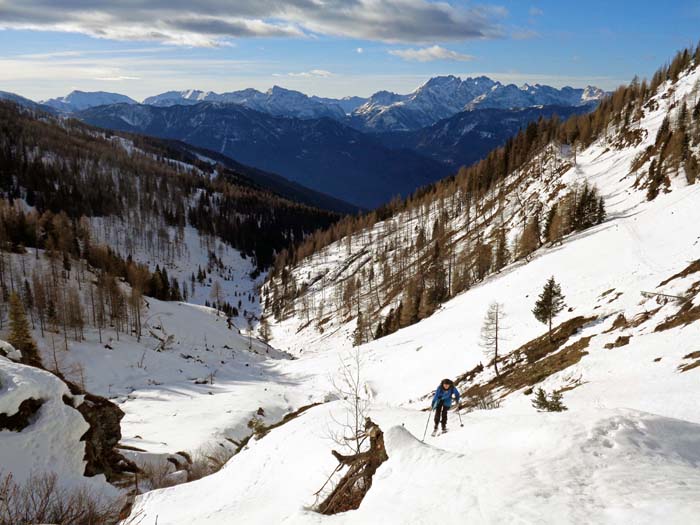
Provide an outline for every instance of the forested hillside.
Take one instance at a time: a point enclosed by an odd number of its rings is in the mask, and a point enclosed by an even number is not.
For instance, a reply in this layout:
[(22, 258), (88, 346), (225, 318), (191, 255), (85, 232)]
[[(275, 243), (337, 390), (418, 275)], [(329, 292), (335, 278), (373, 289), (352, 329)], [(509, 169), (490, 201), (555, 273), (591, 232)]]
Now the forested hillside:
[(583, 230), (606, 220), (606, 201), (596, 187), (578, 174), (578, 154), (599, 140), (604, 144), (604, 151), (633, 151), (635, 155), (629, 171), (629, 189), (643, 193), (651, 201), (662, 191), (669, 191), (673, 177), (681, 177), (693, 185), (698, 175), (698, 142), (700, 138), (700, 108), (696, 83), (680, 95), (679, 79), (694, 78), (700, 59), (700, 49), (680, 52), (670, 64), (658, 70), (649, 82), (635, 79), (606, 98), (592, 114), (574, 116), (562, 123), (556, 118), (530, 124), (502, 147), (492, 151), (485, 159), (451, 177), (419, 191), (409, 198), (357, 218), (347, 218), (325, 231), (319, 232), (291, 251), (281, 253), (265, 287), (264, 305), (268, 314), (291, 329), (302, 330), (312, 339), (352, 325), (355, 344), (378, 338), (430, 316), (446, 300), (474, 286), (515, 262), (527, 262), (540, 247), (555, 245), (572, 232)]
[[(48, 242), (57, 243), (48, 224), (56, 214), (71, 232), (63, 235), (62, 251), (73, 250), (75, 256), (81, 244), (70, 241), (86, 235), (78, 230), (80, 217), (114, 217), (128, 224), (134, 234), (132, 242), (164, 242), (169, 227), (179, 232), (189, 224), (203, 234), (218, 236), (255, 261), (255, 265), (261, 269), (269, 265), (275, 252), (320, 227), (329, 225), (339, 217), (335, 214), (297, 203), (281, 197), (254, 183), (249, 177), (224, 166), (175, 149), (154, 139), (131, 136), (127, 138), (97, 130), (73, 120), (60, 120), (41, 114), (32, 114), (9, 103), (1, 103), (0, 108), (0, 189), (6, 202), (3, 234), (13, 247), (45, 247)], [(166, 239), (177, 247), (178, 235)]]

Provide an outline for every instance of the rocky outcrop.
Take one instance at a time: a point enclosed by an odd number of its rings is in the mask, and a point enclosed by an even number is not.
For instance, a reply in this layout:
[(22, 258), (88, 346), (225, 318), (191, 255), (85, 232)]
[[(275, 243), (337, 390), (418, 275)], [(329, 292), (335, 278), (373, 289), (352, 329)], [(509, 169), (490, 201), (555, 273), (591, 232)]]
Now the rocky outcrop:
[[(122, 456), (116, 448), (121, 438), (120, 420), (125, 416), (122, 410), (108, 399), (85, 392), (76, 384), (66, 381), (71, 393), (75, 398), (64, 397), (64, 402), (78, 410), (90, 426), (89, 430), (80, 439), (85, 442), (85, 459), (87, 463), (84, 474), (88, 476), (103, 474), (112, 483), (122, 480), (127, 473), (132, 473), (138, 470), (136, 465)], [(76, 405), (75, 400), (82, 398), (82, 402)]]

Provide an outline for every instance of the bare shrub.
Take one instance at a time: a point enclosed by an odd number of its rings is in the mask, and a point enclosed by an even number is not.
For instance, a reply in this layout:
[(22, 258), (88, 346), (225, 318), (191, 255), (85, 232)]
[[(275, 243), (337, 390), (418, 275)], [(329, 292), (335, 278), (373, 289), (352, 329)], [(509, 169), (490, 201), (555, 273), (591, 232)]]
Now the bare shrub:
[(210, 445), (201, 448), (193, 455), (192, 462), (186, 466), (188, 477), (187, 481), (193, 481), (215, 473), (222, 469), (236, 452), (227, 447), (219, 445)]
[(476, 410), (491, 410), (500, 408), (500, 399), (494, 398), (491, 392), (478, 392), (467, 399), (465, 406), (468, 412)]
[(172, 463), (161, 461), (147, 462), (141, 466), (139, 478), (143, 485), (139, 484), (139, 490), (144, 491), (153, 490), (170, 487), (178, 484), (176, 481), (177, 477), (173, 476), (174, 470)]
[(0, 525), (28, 525), (40, 523), (50, 523), (56, 525), (101, 525), (116, 524), (120, 518), (120, 511), (126, 502), (122, 499), (110, 500), (86, 487), (68, 488), (61, 485), (55, 473), (32, 474), (25, 483), (15, 483), (11, 474), (4, 475), (0, 472)]

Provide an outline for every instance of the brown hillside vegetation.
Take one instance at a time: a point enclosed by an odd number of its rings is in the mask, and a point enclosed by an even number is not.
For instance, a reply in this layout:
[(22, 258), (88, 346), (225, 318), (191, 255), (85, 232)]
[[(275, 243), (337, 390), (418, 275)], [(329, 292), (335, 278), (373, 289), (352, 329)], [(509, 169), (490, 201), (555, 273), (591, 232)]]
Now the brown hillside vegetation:
[[(356, 344), (379, 338), (430, 316), (441, 304), (516, 261), (528, 261), (541, 246), (559, 244), (566, 235), (598, 225), (606, 219), (605, 203), (595, 188), (586, 185), (565, 187), (560, 177), (576, 163), (576, 154), (598, 139), (606, 139), (609, 148), (622, 148), (639, 140), (637, 123), (657, 102), (653, 99), (662, 84), (668, 89), (686, 71), (700, 65), (700, 46), (679, 52), (670, 64), (659, 69), (649, 81), (635, 79), (603, 100), (594, 112), (560, 122), (557, 117), (532, 123), (477, 164), (459, 169), (459, 173), (363, 216), (345, 218), (328, 229), (317, 232), (290, 251), (280, 252), (263, 290), (265, 311), (279, 321), (297, 315), (303, 325), (327, 328), (329, 317), (341, 324), (357, 319), (354, 340)], [(690, 146), (700, 143), (700, 102), (697, 107), (681, 106), (680, 118), (665, 122), (654, 143), (635, 162), (636, 167), (649, 165), (650, 170), (636, 173), (636, 186), (652, 199), (670, 183), (670, 175), (683, 170), (690, 183), (695, 183), (698, 160)], [(345, 272), (342, 261), (353, 269)], [(325, 249), (334, 243), (333, 252)]]

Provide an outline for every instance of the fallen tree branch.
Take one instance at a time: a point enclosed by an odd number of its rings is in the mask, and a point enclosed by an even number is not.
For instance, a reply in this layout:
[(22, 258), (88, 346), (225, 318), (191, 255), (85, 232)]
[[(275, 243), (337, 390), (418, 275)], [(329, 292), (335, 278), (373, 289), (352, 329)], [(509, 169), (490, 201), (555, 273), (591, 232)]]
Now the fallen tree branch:
[(365, 436), (369, 436), (370, 445), (368, 450), (351, 455), (344, 455), (334, 450), (332, 454), (340, 463), (334, 472), (338, 472), (344, 465), (350, 467), (336, 486), (319, 506), (318, 511), (323, 514), (329, 515), (347, 511), (357, 509), (372, 485), (373, 476), (381, 464), (388, 459), (384, 444), (383, 431), (369, 418), (365, 418)]

